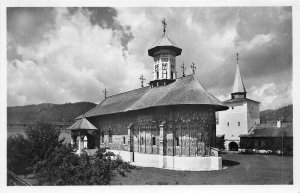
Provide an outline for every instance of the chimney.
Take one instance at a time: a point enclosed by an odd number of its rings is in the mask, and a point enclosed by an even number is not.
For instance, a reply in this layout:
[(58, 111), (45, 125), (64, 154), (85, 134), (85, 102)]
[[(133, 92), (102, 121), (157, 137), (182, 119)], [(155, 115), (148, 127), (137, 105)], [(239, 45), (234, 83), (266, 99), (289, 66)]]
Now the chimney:
[(277, 128), (280, 128), (281, 126), (281, 121), (279, 119), (277, 122)]

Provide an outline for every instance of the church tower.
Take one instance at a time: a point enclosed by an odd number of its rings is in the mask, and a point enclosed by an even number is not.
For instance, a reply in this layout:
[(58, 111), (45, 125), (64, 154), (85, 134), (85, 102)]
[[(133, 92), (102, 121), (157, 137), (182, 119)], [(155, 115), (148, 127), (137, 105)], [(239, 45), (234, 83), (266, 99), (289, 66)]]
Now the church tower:
[(225, 147), (227, 150), (236, 151), (239, 149), (240, 143), (240, 135), (242, 135), (250, 133), (253, 126), (260, 123), (260, 119), (259, 102), (246, 97), (246, 90), (240, 73), (239, 66), (239, 55), (237, 52), (236, 57), (237, 55), (236, 62), (237, 60), (235, 76), (232, 89), (231, 98), (222, 102), (230, 108), (226, 111), (219, 112), (219, 123), (217, 126), (217, 134), (224, 136), (225, 143)]
[(182, 49), (176, 46), (176, 44), (167, 36), (166, 31), (166, 27), (167, 25), (164, 18), (162, 22), (163, 28), (163, 34), (160, 39), (156, 42), (152, 48), (148, 50), (148, 55), (152, 57), (153, 57), (154, 61), (153, 66), (153, 79), (154, 80), (150, 81), (150, 86), (153, 87), (165, 85), (174, 82), (177, 76), (176, 67), (176, 56), (177, 56), (181, 55)]
[(239, 68), (239, 64), (238, 59), (239, 61), (238, 55), (239, 57), (238, 53), (236, 55), (237, 57), (236, 61), (237, 59), (236, 70), (235, 77), (233, 85), (233, 89), (231, 94), (231, 98), (233, 99), (242, 98), (246, 98), (246, 93), (247, 93), (243, 82), (241, 76)]

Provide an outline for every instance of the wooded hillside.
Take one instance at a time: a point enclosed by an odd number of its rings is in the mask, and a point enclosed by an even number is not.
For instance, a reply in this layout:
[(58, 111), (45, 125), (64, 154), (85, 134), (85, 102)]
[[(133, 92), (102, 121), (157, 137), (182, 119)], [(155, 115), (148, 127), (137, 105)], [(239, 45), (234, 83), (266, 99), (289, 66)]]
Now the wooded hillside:
[(292, 122), (293, 120), (293, 106), (292, 104), (290, 105), (286, 105), (288, 106), (281, 107), (275, 110), (265, 110), (260, 112), (260, 122), (262, 123), (266, 123), (270, 121), (273, 121), (280, 120), (283, 122)]
[(47, 103), (36, 105), (32, 105), (12, 107), (8, 107), (7, 110), (7, 115), (8, 123), (32, 123), (37, 121), (43, 118), (50, 122), (73, 122), (76, 117), (86, 112), (96, 106), (96, 104), (88, 102), (79, 102), (77, 103), (54, 104), (51, 104)]

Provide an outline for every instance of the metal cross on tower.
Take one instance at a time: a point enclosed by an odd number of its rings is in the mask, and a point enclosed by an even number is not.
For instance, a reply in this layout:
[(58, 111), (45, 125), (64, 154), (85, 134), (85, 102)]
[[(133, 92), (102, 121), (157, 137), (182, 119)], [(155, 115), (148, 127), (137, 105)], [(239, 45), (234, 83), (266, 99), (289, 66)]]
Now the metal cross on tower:
[(191, 66), (192, 72), (194, 75), (195, 73), (196, 68), (197, 70), (196, 64), (195, 66), (194, 61)]
[(165, 35), (166, 30), (167, 22), (166, 24), (165, 18), (160, 22), (162, 22), (163, 28), (163, 32)]
[(185, 72), (186, 68), (184, 64), (184, 61), (181, 66), (180, 65), (182, 72), (182, 76), (185, 77)]
[(236, 55), (237, 57), (236, 61), (237, 59), (237, 63), (238, 65), (239, 55), (237, 51)]
[(141, 75), (139, 79), (140, 79), (141, 83), (141, 87), (145, 87), (144, 86), (143, 84), (146, 79), (142, 76), (144, 75)]
[(106, 97), (107, 99), (108, 90), (107, 92), (106, 87), (103, 91), (105, 99)]

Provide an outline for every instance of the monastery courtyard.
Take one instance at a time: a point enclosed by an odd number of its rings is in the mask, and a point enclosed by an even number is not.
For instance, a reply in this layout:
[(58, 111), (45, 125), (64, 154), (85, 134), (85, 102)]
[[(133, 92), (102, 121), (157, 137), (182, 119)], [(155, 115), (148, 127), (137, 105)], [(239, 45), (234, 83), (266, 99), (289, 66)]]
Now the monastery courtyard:
[(262, 155), (256, 154), (248, 155), (242, 154), (222, 154), (223, 164), (223, 170), (217, 171), (205, 171), (199, 172), (183, 171), (179, 171), (146, 167), (138, 167), (130, 173), (126, 174), (126, 178), (118, 175), (112, 183), (114, 185), (177, 185), (175, 184), (184, 185), (201, 185), (205, 184), (210, 185), (244, 185), (289, 184), (293, 184), (293, 157), (291, 156)]

